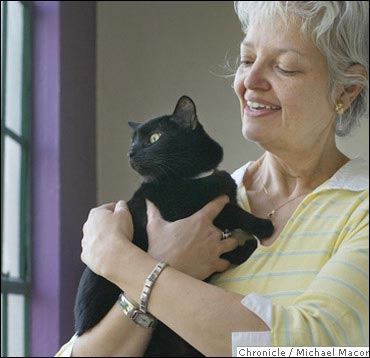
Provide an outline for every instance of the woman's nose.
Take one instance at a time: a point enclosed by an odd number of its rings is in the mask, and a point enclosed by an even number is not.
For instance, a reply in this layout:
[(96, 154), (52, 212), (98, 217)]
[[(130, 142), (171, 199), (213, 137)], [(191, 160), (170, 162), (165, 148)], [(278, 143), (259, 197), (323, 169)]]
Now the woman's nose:
[(245, 88), (254, 90), (258, 89), (263, 90), (269, 90), (271, 87), (270, 83), (267, 77), (267, 69), (254, 63), (245, 74), (244, 83)]

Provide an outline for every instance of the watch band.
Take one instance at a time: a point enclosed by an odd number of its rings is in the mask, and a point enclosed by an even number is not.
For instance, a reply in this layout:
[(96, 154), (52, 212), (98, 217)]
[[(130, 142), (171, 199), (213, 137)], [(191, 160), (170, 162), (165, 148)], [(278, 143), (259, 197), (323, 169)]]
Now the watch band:
[(163, 270), (164, 268), (168, 266), (168, 263), (162, 261), (157, 264), (147, 278), (145, 282), (144, 287), (141, 294), (140, 301), (140, 310), (145, 313), (147, 312), (148, 301), (153, 285)]
[(123, 293), (121, 293), (118, 300), (121, 307), (125, 315), (132, 320), (138, 325), (144, 328), (155, 328), (157, 321), (155, 317), (148, 313), (143, 312), (136, 306), (126, 297), (125, 297)]

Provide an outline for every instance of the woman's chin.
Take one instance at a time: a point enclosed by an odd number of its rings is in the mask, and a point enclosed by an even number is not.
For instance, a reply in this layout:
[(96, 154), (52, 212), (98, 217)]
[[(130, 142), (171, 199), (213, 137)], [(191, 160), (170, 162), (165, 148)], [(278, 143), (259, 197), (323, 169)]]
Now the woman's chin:
[(259, 126), (252, 126), (243, 124), (242, 133), (245, 139), (252, 142), (259, 143), (263, 142), (266, 137), (266, 130), (264, 130)]

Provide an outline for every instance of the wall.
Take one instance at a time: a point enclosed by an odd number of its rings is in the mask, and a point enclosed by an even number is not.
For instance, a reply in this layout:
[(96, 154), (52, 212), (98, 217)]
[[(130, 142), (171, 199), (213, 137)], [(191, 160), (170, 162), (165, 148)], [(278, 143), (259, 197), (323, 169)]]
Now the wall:
[(183, 94), (189, 95), (196, 102), (199, 118), (209, 132), (213, 136), (224, 146), (225, 152), (224, 167), (230, 170), (237, 167), (247, 158), (257, 157), (254, 144), (246, 144), (241, 135), (238, 103), (231, 87), (232, 81), (215, 75), (226, 73), (219, 66), (225, 64), (225, 56), (228, 51), (236, 51), (242, 38), (232, 2), (160, 2), (108, 2), (98, 3), (97, 73), (98, 202), (115, 201), (119, 196), (128, 200), (137, 186), (139, 178), (129, 166), (126, 156), (130, 141), (131, 131), (127, 125), (127, 120), (141, 121), (157, 115), (171, 113), (179, 97)]
[[(231, 87), (232, 80), (218, 76), (226, 73), (220, 66), (225, 64), (226, 53), (236, 54), (243, 36), (231, 1), (209, 2), (204, 1), (188, 2), (175, 1), (137, 2), (130, 1), (120, 2), (105, 1), (98, 3), (97, 66), (97, 141), (98, 203), (115, 201), (119, 198), (129, 199), (139, 182), (139, 178), (128, 165), (126, 155), (129, 145), (131, 132), (127, 125), (127, 120), (141, 121), (160, 114), (171, 113), (178, 98), (183, 94), (191, 96), (198, 106), (199, 118), (211, 135), (215, 137), (224, 147), (225, 156), (221, 167), (232, 171), (248, 160), (257, 158), (263, 151), (254, 144), (246, 142), (242, 136), (238, 102)], [(339, 145), (348, 155), (355, 156), (360, 154), (368, 159), (368, 121), (349, 139), (341, 139)]]

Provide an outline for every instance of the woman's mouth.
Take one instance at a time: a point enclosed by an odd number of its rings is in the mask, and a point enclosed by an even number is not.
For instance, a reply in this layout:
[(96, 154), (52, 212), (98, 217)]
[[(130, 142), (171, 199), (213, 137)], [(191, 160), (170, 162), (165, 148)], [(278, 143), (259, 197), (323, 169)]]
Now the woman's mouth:
[(280, 110), (281, 110), (281, 107), (279, 106), (272, 105), (272, 106), (257, 102), (251, 101), (247, 101), (246, 105), (244, 108), (244, 113), (245, 115), (255, 117), (269, 115), (275, 113)]

